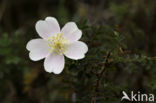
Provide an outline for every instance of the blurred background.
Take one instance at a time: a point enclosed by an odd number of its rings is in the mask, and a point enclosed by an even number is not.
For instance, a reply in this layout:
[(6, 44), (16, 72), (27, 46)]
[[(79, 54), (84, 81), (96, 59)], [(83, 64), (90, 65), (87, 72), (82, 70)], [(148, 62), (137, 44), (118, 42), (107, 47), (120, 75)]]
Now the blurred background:
[[(142, 93), (152, 93), (156, 95), (156, 17), (156, 0), (1, 0), (0, 3), (0, 102), (3, 103), (121, 103), (122, 91), (126, 91), (128, 94), (131, 91), (139, 91)], [(29, 40), (39, 37), (35, 30), (35, 24), (38, 20), (43, 19), (48, 16), (56, 17), (61, 26), (70, 21), (76, 22), (79, 28), (83, 31), (83, 35), (81, 39), (83, 41), (90, 47), (85, 59), (77, 61), (73, 61), (66, 58), (66, 65), (64, 71), (59, 75), (50, 74), (45, 72), (43, 65), (43, 60), (36, 62), (31, 61), (28, 55), (29, 53), (26, 49), (26, 45)], [(105, 70), (99, 80), (99, 74), (105, 69)], [(123, 101), (123, 103), (128, 103), (128, 101)], [(110, 52), (110, 56), (108, 56), (108, 52)]]

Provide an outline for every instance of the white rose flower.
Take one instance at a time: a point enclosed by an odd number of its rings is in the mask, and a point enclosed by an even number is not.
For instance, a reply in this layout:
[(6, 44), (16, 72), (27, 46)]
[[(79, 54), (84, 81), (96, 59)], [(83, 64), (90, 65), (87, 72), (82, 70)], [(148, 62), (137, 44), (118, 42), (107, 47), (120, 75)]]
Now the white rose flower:
[(44, 62), (44, 66), (45, 70), (46, 71), (50, 73), (52, 72), (55, 74), (60, 74), (63, 70), (65, 63), (64, 56), (65, 56), (71, 59), (76, 60), (84, 58), (86, 53), (87, 53), (88, 49), (87, 45), (83, 42), (79, 41), (82, 35), (82, 32), (77, 26), (74, 22), (68, 22), (60, 31), (60, 27), (57, 21), (54, 17), (48, 17), (44, 20), (40, 20), (37, 22), (35, 27), (37, 32), (41, 38), (34, 39), (29, 41), (26, 46), (27, 50), (30, 51), (29, 56), (31, 60), (36, 61), (40, 60), (45, 58)]

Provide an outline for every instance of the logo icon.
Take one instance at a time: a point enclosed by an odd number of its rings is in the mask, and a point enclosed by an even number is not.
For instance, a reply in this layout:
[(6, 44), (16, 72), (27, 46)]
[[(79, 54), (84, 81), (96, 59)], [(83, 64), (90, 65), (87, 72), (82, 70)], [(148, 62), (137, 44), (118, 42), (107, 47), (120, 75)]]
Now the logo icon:
[(123, 93), (123, 97), (122, 97), (121, 101), (125, 99), (130, 101), (130, 99), (126, 93), (125, 91), (121, 92)]

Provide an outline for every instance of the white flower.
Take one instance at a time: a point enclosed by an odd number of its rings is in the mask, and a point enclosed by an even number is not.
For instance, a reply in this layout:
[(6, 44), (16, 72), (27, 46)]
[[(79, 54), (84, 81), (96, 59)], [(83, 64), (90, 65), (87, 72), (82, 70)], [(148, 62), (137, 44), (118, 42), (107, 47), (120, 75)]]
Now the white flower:
[(88, 49), (87, 45), (83, 42), (79, 41), (82, 35), (82, 33), (80, 29), (78, 29), (77, 25), (73, 22), (68, 22), (60, 31), (60, 27), (57, 21), (54, 17), (48, 17), (44, 20), (40, 20), (37, 22), (35, 27), (37, 32), (41, 38), (34, 39), (29, 41), (27, 44), (26, 48), (30, 51), (29, 56), (31, 60), (36, 61), (40, 60), (44, 58), (45, 58), (44, 62), (44, 66), (45, 70), (46, 71), (50, 73), (52, 72), (56, 74), (60, 74), (63, 70), (65, 64), (64, 55), (69, 58), (75, 60), (81, 59), (85, 57), (85, 53), (89, 50)]

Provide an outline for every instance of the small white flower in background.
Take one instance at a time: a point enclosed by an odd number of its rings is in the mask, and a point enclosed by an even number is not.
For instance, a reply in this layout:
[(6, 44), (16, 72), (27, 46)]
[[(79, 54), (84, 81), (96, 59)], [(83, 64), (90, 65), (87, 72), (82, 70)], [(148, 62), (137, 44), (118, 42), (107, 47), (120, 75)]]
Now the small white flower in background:
[(83, 42), (79, 41), (82, 35), (82, 33), (80, 29), (78, 29), (77, 25), (73, 22), (68, 22), (61, 30), (57, 20), (53, 17), (48, 17), (44, 20), (40, 20), (37, 22), (35, 27), (37, 32), (41, 38), (34, 39), (29, 41), (27, 44), (26, 48), (30, 51), (29, 56), (31, 60), (36, 61), (40, 60), (44, 58), (45, 58), (44, 62), (44, 66), (45, 70), (46, 71), (50, 73), (52, 72), (56, 74), (60, 74), (63, 70), (65, 64), (64, 55), (69, 58), (75, 60), (81, 59), (85, 57), (85, 53), (89, 50), (88, 49), (87, 45)]

